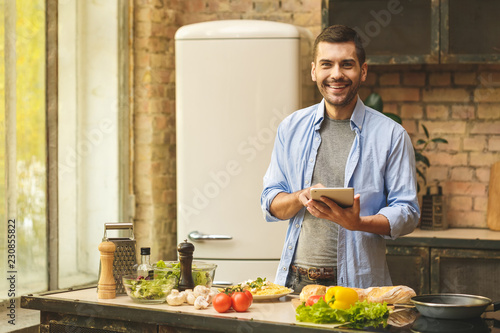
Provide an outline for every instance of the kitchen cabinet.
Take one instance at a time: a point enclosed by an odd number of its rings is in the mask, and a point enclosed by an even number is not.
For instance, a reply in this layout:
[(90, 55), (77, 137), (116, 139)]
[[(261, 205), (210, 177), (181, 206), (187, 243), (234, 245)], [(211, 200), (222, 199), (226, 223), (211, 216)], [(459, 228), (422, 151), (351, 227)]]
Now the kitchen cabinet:
[(418, 230), (413, 234), (387, 242), (387, 260), (393, 283), (407, 285), (413, 288), (417, 294), (438, 293), (462, 293), (486, 296), (494, 300), (500, 299), (500, 242), (500, 233), (487, 230), (461, 229), (450, 229), (441, 231), (426, 231)]
[(322, 19), (324, 27), (335, 24), (343, 24), (352, 27), (360, 34), (367, 53), (367, 59), (370, 64), (400, 64), (475, 63), (500, 63), (500, 26), (497, 22), (497, 14), (500, 10), (500, 2), (496, 0), (418, 0), (323, 0)]

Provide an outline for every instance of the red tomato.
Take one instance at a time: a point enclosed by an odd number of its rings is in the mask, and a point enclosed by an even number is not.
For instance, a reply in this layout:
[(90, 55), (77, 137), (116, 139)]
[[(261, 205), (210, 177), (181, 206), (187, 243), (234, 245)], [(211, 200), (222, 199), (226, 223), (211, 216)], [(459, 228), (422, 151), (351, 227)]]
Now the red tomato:
[(322, 298), (324, 299), (324, 295), (311, 295), (307, 300), (305, 305), (308, 306), (310, 306), (318, 302), (319, 299)]
[(216, 311), (220, 313), (222, 313), (228, 311), (231, 307), (232, 302), (230, 296), (224, 293), (220, 293), (216, 295), (215, 295), (212, 301), (213, 306)]
[(250, 306), (253, 302), (253, 297), (252, 293), (248, 290), (245, 290), (244, 292), (250, 300)]
[(252, 301), (250, 299), (244, 292), (235, 292), (231, 297), (231, 304), (234, 310), (238, 312), (243, 312), (247, 310), (250, 306)]

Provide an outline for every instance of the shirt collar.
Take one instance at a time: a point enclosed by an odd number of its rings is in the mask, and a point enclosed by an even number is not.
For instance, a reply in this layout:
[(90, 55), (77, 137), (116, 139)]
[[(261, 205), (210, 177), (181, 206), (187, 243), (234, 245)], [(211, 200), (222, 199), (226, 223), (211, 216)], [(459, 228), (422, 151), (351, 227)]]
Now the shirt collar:
[[(361, 132), (364, 117), (365, 115), (365, 105), (361, 100), (359, 96), (357, 98), (357, 102), (354, 109), (350, 119), (351, 121), (351, 129), (353, 130), (357, 127)], [(323, 99), (319, 105), (316, 111), (315, 122), (314, 122), (316, 130), (320, 130), (319, 129), (324, 118), (325, 108), (325, 100)]]
[(351, 129), (355, 130), (354, 129), (356, 126), (361, 132), (362, 128), (363, 122), (365, 116), (366, 110), (364, 103), (361, 100), (358, 95), (356, 104), (350, 119), (351, 121)]

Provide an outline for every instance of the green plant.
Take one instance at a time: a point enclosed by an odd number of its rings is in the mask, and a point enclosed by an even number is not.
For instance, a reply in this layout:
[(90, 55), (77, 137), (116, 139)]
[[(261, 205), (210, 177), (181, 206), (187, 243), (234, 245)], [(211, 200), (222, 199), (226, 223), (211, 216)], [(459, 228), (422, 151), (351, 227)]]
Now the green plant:
[[(423, 180), (423, 184), (426, 185), (427, 183), (425, 175), (425, 171), (424, 167), (430, 167), (430, 161), (424, 153), (428, 146), (431, 142), (438, 143), (449, 143), (446, 139), (438, 137), (434, 138), (430, 138), (429, 132), (425, 125), (421, 124), (425, 135), (425, 139), (418, 139), (414, 146), (415, 157), (416, 163), (416, 172), (418, 176)], [(400, 124), (402, 124), (402, 119), (398, 115), (391, 113), (383, 112), (383, 101), (380, 95), (376, 93), (372, 93), (364, 100), (364, 104), (382, 113), (395, 121)], [(417, 181), (417, 190), (420, 191), (420, 185)]]

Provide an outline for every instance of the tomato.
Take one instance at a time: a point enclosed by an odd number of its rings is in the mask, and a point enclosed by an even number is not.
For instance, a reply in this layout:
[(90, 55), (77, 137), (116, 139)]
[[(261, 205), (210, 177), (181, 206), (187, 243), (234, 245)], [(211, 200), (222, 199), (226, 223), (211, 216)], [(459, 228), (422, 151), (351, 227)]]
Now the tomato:
[(222, 313), (228, 311), (231, 307), (232, 302), (230, 296), (224, 293), (220, 293), (216, 295), (215, 295), (212, 301), (213, 306), (216, 311), (220, 313)]
[(324, 295), (311, 295), (307, 300), (305, 305), (308, 306), (310, 306), (318, 302), (318, 301), (321, 297), (324, 301)]
[(253, 297), (252, 293), (248, 290), (245, 290), (244, 292), (250, 300), (250, 306), (253, 302)]
[(252, 301), (250, 299), (244, 292), (235, 292), (231, 297), (231, 304), (234, 310), (238, 312), (243, 312), (247, 310), (250, 306)]

